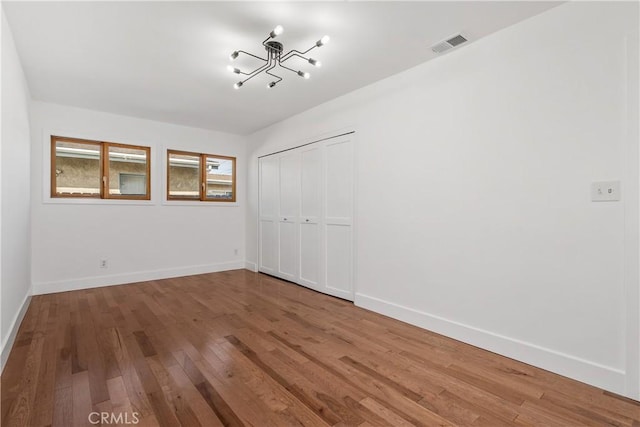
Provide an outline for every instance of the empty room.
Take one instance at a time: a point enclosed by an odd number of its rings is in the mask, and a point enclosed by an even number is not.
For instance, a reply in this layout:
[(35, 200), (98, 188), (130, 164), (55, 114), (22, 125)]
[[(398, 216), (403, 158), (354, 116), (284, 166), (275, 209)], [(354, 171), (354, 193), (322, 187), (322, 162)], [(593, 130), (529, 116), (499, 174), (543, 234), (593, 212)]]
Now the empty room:
[(458, 426), (640, 426), (640, 176), (639, 1), (236, 1), (1, 1), (0, 289), (1, 387), (1, 426)]

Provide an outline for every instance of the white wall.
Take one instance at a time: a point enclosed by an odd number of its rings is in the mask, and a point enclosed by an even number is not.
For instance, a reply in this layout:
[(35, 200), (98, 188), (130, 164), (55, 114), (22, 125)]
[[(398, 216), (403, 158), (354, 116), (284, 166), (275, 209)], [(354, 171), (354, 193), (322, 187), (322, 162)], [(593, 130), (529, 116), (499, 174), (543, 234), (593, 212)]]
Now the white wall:
[[(242, 138), (227, 134), (40, 102), (32, 102), (32, 275), (35, 294), (171, 277), (244, 267), (245, 181), (245, 145)], [(152, 202), (106, 201), (85, 201), (49, 199), (49, 151), (51, 134), (150, 146), (152, 151), (151, 180)], [(165, 202), (166, 148), (237, 157), (237, 203)], [(108, 260), (108, 269), (100, 268), (100, 259)]]
[(637, 139), (627, 137), (628, 121), (639, 120), (628, 114), (628, 82), (637, 81), (638, 75), (628, 77), (625, 36), (638, 27), (638, 3), (567, 3), (430, 62), (320, 106), (250, 136), (250, 152), (246, 260), (256, 262), (257, 156), (345, 130), (356, 130), (357, 147), (356, 248), (356, 304), (613, 391), (640, 398), (638, 382), (626, 373), (637, 372), (637, 343), (627, 337), (640, 332), (637, 320), (638, 301), (626, 303), (624, 293), (639, 285), (623, 272), (638, 268), (638, 257), (625, 261), (625, 252), (637, 251), (637, 238), (626, 238), (637, 229), (638, 215), (627, 216), (634, 209), (621, 202), (591, 203), (589, 185), (596, 180), (622, 180), (624, 194), (638, 194), (637, 169), (637, 156), (628, 163), (625, 155), (637, 152)]
[(2, 66), (1, 87), (2, 96), (1, 163), (0, 180), (1, 184), (0, 233), (1, 238), (0, 275), (0, 339), (2, 343), (0, 365), (3, 369), (31, 293), (30, 262), (30, 176), (29, 157), (30, 153), (29, 114), (30, 94), (16, 50), (11, 30), (2, 11), (1, 25), (2, 37), (2, 51), (1, 62)]
[[(640, 259), (639, 234), (640, 224), (636, 221), (630, 221), (624, 225), (626, 231), (625, 254), (627, 258), (625, 276), (627, 284), (627, 324), (627, 360), (626, 364), (627, 390), (640, 389), (640, 286), (632, 286), (640, 282), (640, 266), (636, 261)], [(626, 44), (627, 52), (627, 84), (628, 102), (627, 109), (628, 119), (627, 123), (628, 127), (627, 137), (629, 142), (629, 148), (627, 153), (627, 181), (640, 182), (640, 169), (639, 164), (640, 148), (638, 142), (640, 138), (640, 82), (638, 78), (640, 74), (640, 28), (628, 35)], [(640, 193), (627, 193), (625, 208), (625, 218), (638, 218), (640, 214)], [(632, 327), (639, 324), (638, 328)]]

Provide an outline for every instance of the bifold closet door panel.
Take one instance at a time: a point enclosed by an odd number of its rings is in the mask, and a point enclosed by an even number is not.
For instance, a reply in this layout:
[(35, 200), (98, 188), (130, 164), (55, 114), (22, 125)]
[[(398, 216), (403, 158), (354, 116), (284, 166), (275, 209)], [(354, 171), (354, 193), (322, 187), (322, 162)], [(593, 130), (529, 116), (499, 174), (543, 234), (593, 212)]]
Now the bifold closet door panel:
[(276, 275), (278, 268), (278, 211), (279, 197), (278, 190), (279, 162), (277, 157), (264, 157), (259, 160), (259, 178), (260, 182), (259, 195), (259, 231), (260, 235), (259, 258), (259, 271), (269, 274)]
[(279, 159), (279, 211), (278, 226), (279, 254), (278, 275), (284, 279), (296, 282), (298, 281), (298, 256), (299, 252), (298, 235), (300, 192), (300, 153), (296, 150), (283, 154)]
[(321, 242), (321, 235), (322, 195), (321, 189), (322, 181), (322, 153), (321, 146), (313, 146), (313, 148), (303, 148), (301, 154), (301, 195), (299, 228), (300, 246), (299, 277), (299, 283), (303, 285), (319, 291), (324, 291), (321, 265), (323, 264)]
[(324, 190), (325, 198), (325, 225), (324, 230), (325, 252), (326, 259), (325, 266), (326, 293), (350, 300), (354, 299), (353, 274), (353, 201), (354, 197), (353, 166), (353, 142), (348, 138), (337, 139), (328, 141), (325, 146), (324, 172), (325, 180)]

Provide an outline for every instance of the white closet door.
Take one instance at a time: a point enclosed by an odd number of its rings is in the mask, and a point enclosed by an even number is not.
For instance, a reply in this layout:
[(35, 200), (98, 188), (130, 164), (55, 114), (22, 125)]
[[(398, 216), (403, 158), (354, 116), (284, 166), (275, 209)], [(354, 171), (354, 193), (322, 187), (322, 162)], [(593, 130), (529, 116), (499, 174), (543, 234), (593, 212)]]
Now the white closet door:
[(353, 201), (354, 197), (353, 168), (354, 163), (353, 154), (353, 142), (347, 137), (328, 140), (325, 146), (324, 172), (325, 182), (324, 188), (325, 198), (325, 226), (324, 230), (325, 252), (325, 267), (326, 293), (350, 300), (354, 300), (353, 273)]
[(259, 159), (260, 188), (259, 201), (259, 216), (260, 220), (259, 227), (260, 238), (259, 245), (259, 271), (269, 274), (276, 275), (278, 270), (278, 212), (279, 196), (278, 192), (279, 162), (277, 157), (272, 156)]
[(277, 275), (284, 279), (297, 282), (298, 276), (298, 258), (299, 248), (297, 234), (298, 236), (298, 223), (300, 196), (300, 153), (297, 151), (291, 151), (281, 156), (279, 160), (279, 216), (278, 220), (279, 260)]
[(299, 236), (300, 248), (299, 273), (299, 283), (312, 289), (324, 292), (324, 282), (322, 276), (323, 254), (321, 244), (322, 190), (322, 153), (321, 146), (314, 145), (310, 148), (303, 148), (301, 152), (301, 192)]

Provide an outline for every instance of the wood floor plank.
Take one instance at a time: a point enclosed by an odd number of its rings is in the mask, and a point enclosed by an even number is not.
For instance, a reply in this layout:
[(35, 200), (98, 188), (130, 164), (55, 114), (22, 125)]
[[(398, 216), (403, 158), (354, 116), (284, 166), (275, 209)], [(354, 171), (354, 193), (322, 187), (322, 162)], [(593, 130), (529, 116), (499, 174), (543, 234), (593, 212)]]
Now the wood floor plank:
[(223, 272), (37, 296), (32, 298), (1, 377), (0, 419), (3, 426), (88, 426), (91, 411), (138, 420), (137, 426), (320, 426), (527, 426), (603, 426), (640, 427), (640, 403), (354, 306), (348, 302), (267, 276), (243, 270)]
[(241, 420), (226, 403), (219, 393), (211, 384), (211, 383), (205, 380), (196, 384), (196, 388), (200, 393), (207, 404), (208, 404), (225, 426), (229, 426), (233, 427), (246, 425)]
[(55, 385), (55, 389), (72, 387), (71, 335), (71, 315), (69, 299), (70, 293), (67, 292), (56, 295), (59, 302), (57, 333), (57, 341), (55, 358), (56, 362)]
[(52, 426), (55, 427), (64, 427), (73, 425), (73, 384), (71, 381), (71, 385), (67, 387), (55, 389), (54, 400)]
[(90, 426), (89, 416), (93, 410), (91, 402), (90, 386), (89, 373), (85, 370), (80, 372), (73, 374), (72, 383), (72, 397), (73, 401), (72, 406), (72, 412), (73, 426)]
[(169, 373), (162, 364), (156, 354), (150, 356), (146, 356), (146, 360), (149, 367), (159, 384), (164, 395), (166, 403), (179, 422), (180, 425), (184, 425), (197, 427), (201, 426), (200, 422), (191, 408), (190, 404), (185, 400), (179, 388)]
[(416, 402), (422, 399), (423, 396), (401, 384), (398, 383), (363, 364), (355, 360), (348, 356), (342, 356), (339, 360), (353, 367), (359, 371), (367, 375), (392, 388), (402, 395), (411, 400)]
[[(221, 422), (226, 426), (244, 426), (245, 422), (243, 420), (232, 406), (242, 408), (244, 400), (249, 394), (247, 390), (235, 384), (235, 391), (228, 385), (225, 389), (225, 384), (221, 382), (218, 373), (213, 373), (214, 369), (204, 360), (192, 361), (186, 353), (182, 365), (185, 372), (200, 394), (203, 399)], [(254, 412), (255, 407), (259, 407), (261, 405), (256, 405), (247, 411), (243, 411), (243, 415), (248, 418), (257, 418)], [(268, 413), (263, 419), (270, 419), (272, 414)]]
[[(272, 420), (262, 422), (271, 425), (280, 425), (286, 420), (308, 426), (324, 426), (322, 419), (308, 404), (312, 399), (304, 400), (311, 395), (306, 394), (289, 378), (284, 377), (288, 374), (284, 372), (276, 372), (275, 367), (261, 361), (257, 366), (252, 359), (246, 358), (240, 350), (224, 338), (208, 346), (215, 355), (208, 351), (204, 352), (205, 358), (214, 369), (221, 363), (225, 368), (219, 371), (218, 377), (224, 377), (227, 384), (237, 387), (239, 382), (248, 390), (246, 395), (251, 397), (254, 406), (266, 407), (272, 414)], [(244, 408), (240, 408), (240, 413), (244, 414)], [(266, 372), (261, 366), (267, 367)], [(248, 413), (246, 418), (252, 418)], [(234, 403), (238, 401), (230, 401)]]
[(107, 386), (109, 393), (111, 403), (114, 408), (118, 409), (131, 407), (131, 403), (128, 396), (124, 382), (123, 377), (115, 377), (107, 380)]
[[(504, 400), (490, 391), (481, 388), (474, 384), (465, 382), (460, 376), (450, 376), (448, 368), (431, 362), (428, 357), (419, 356), (403, 351), (398, 359), (405, 357), (409, 360), (416, 362), (418, 370), (422, 370), (422, 374), (435, 384), (443, 386), (451, 394), (452, 398), (458, 398), (462, 399), (455, 405), (459, 406), (463, 402), (468, 402), (474, 407), (480, 407), (491, 412), (491, 416), (507, 421), (515, 419), (518, 413), (518, 405)], [(446, 396), (441, 393), (439, 397)]]
[(273, 332), (272, 336), (291, 346), (295, 350), (300, 352), (312, 362), (320, 366), (341, 381), (363, 390), (368, 393), (379, 402), (383, 404), (402, 417), (415, 425), (447, 425), (448, 423), (435, 414), (398, 392), (393, 388), (387, 387), (372, 377), (360, 371), (329, 356), (312, 354), (316, 351), (310, 344), (305, 350), (300, 343), (291, 343)]
[(224, 425), (211, 409), (209, 405), (204, 399), (200, 393), (191, 382), (180, 366), (176, 364), (167, 368), (168, 371), (177, 385), (179, 391), (184, 399), (189, 402), (194, 414), (201, 425), (215, 427)]
[[(38, 375), (38, 381), (36, 385), (36, 393), (34, 398), (34, 402), (38, 402), (30, 420), (30, 424), (36, 426), (47, 426), (52, 424), (53, 418), (53, 410), (55, 386), (55, 380), (57, 361), (57, 353), (56, 351), (57, 343), (55, 339), (44, 339), (43, 349), (40, 362), (40, 367)], [(57, 303), (50, 306), (45, 334), (45, 336), (56, 336), (57, 316)]]
[(6, 405), (6, 412), (3, 416), (2, 424), (10, 426), (13, 425), (30, 425), (30, 420), (34, 416), (37, 406), (35, 401), (36, 391), (39, 384), (38, 377), (40, 369), (45, 341), (45, 333), (47, 320), (49, 309), (49, 302), (38, 297), (36, 308), (32, 313), (36, 318), (28, 327), (33, 333), (28, 341), (25, 341), (23, 346), (29, 347), (23, 367), (24, 371), (21, 377), (17, 378), (19, 381), (17, 386), (8, 385), (8, 395), (5, 400), (4, 391), (4, 386), (2, 387), (3, 393), (3, 406)]
[(120, 331), (120, 325), (114, 331), (114, 337), (112, 343), (114, 353), (120, 369), (122, 381), (124, 384), (133, 412), (136, 413), (143, 424), (153, 425), (157, 425), (157, 421), (156, 416), (152, 410), (146, 391), (137, 373), (130, 353), (125, 344), (124, 336)]
[[(590, 419), (598, 420), (603, 424), (615, 426), (619, 426), (632, 425), (634, 419), (623, 414), (616, 413), (608, 408), (597, 405), (584, 406), (580, 401), (576, 399), (551, 390), (549, 390), (542, 395), (540, 400), (548, 400), (563, 408), (568, 409), (572, 412), (585, 416)], [(640, 412), (640, 407), (637, 411)]]
[(180, 425), (180, 423), (166, 401), (160, 385), (157, 379), (153, 374), (148, 361), (144, 356), (139, 346), (137, 341), (133, 335), (129, 335), (124, 338), (124, 343), (132, 359), (132, 363), (152, 409), (160, 426), (164, 426), (171, 427)]
[(89, 299), (91, 295), (88, 293), (78, 299), (79, 312), (81, 324), (79, 325), (79, 338), (84, 344), (87, 360), (86, 368), (89, 376), (90, 390), (92, 405), (109, 400), (108, 390), (106, 384), (107, 377), (106, 372), (104, 356), (96, 339), (96, 329), (93, 318), (92, 311), (89, 304)]
[[(238, 353), (242, 354), (254, 368), (243, 365), (237, 370), (240, 376), (243, 371), (254, 371), (254, 378), (259, 380), (261, 376), (270, 378), (274, 384), (279, 386), (289, 396), (283, 396), (274, 390), (265, 390), (261, 393), (260, 381), (253, 381), (249, 384), (258, 394), (277, 400), (277, 406), (284, 405), (284, 407), (276, 407), (270, 405), (274, 411), (282, 412), (298, 403), (298, 408), (302, 402), (301, 408), (310, 412), (304, 415), (306, 423), (318, 425), (320, 419), (331, 425), (339, 423), (342, 418), (329, 406), (313, 392), (313, 388), (309, 389), (305, 384), (300, 384), (300, 376), (287, 376), (292, 371), (286, 370), (278, 370), (274, 368), (275, 364), (267, 363), (253, 351), (232, 335), (225, 338)], [(234, 351), (227, 351), (228, 356), (233, 357)], [(241, 359), (236, 355), (234, 359)], [(286, 413), (293, 414), (291, 410)]]
[(416, 424), (413, 424), (408, 420), (399, 415), (387, 406), (382, 404), (371, 397), (368, 397), (360, 401), (360, 404), (369, 409), (369, 410), (380, 418), (384, 419), (388, 424), (393, 426), (404, 427), (413, 426)]

